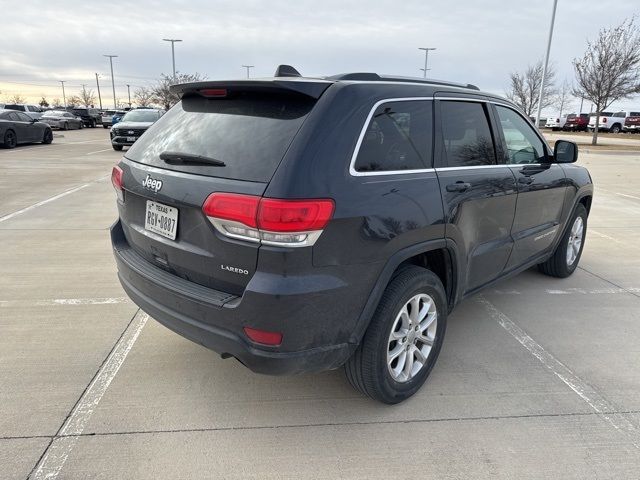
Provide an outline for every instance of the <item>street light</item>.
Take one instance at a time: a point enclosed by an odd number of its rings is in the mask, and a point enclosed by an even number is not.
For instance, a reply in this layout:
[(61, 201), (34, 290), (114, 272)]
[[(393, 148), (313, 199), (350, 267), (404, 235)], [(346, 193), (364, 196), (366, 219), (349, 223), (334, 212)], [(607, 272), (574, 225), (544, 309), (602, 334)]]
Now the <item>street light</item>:
[(250, 77), (250, 69), (255, 67), (252, 65), (242, 65), (242, 67), (246, 68), (246, 72), (247, 78), (248, 80)]
[(97, 88), (99, 99), (100, 110), (102, 110), (103, 107), (102, 106), (101, 95), (99, 81), (99, 77), (98, 73), (95, 73)]
[(62, 86), (63, 98), (63, 104), (66, 109), (66, 101), (65, 90), (64, 85), (65, 81), (58, 81), (60, 82)]
[(430, 47), (419, 47), (419, 50), (421, 50), (425, 51), (425, 64), (424, 68), (419, 69), (424, 72), (423, 73), (423, 78), (426, 78), (428, 69), (428, 57), (429, 51), (434, 50), (436, 50), (436, 48)]
[(126, 84), (128, 92), (128, 103), (130, 109), (131, 107), (131, 103), (130, 88), (130, 84)]
[(110, 66), (112, 83), (113, 98), (114, 104), (114, 110), (117, 109), (117, 104), (115, 90), (115, 85), (113, 71), (113, 58), (117, 58), (119, 56), (115, 55), (103, 55), (104, 57), (108, 57), (110, 62)]
[(174, 83), (176, 80), (176, 76), (175, 59), (175, 55), (174, 44), (177, 42), (182, 42), (182, 40), (180, 39), (163, 39), (163, 41), (171, 42), (172, 57), (173, 77)]
[(554, 0), (548, 39), (547, 47), (544, 64), (539, 95), (539, 101), (536, 119), (536, 128), (539, 127), (541, 112), (544, 96), (544, 90), (546, 77), (551, 46), (554, 26), (555, 17), (557, 5), (557, 0)]

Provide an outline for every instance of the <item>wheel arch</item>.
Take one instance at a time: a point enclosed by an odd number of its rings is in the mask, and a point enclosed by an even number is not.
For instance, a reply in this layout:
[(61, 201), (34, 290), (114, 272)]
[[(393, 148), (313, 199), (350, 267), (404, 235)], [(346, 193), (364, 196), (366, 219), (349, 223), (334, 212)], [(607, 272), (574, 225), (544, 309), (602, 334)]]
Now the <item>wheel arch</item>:
[(378, 305), (384, 291), (388, 284), (403, 267), (414, 265), (427, 268), (439, 277), (445, 289), (449, 311), (454, 307), (457, 298), (458, 276), (457, 254), (455, 246), (443, 238), (410, 246), (397, 252), (387, 261), (379, 275), (377, 280), (372, 289), (349, 340), (350, 343), (359, 344)]

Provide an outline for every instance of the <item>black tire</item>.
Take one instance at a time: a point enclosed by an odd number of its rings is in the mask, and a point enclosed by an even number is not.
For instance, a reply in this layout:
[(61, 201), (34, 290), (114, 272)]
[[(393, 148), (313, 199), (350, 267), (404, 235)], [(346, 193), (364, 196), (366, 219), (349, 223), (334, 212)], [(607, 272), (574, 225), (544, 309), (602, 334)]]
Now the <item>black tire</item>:
[(62, 129), (63, 130), (68, 130), (69, 128), (68, 122), (64, 122)]
[(83, 129), (85, 126), (83, 122), (80, 122), (78, 128), (79, 129)]
[(11, 149), (16, 147), (17, 143), (17, 138), (16, 133), (12, 130), (7, 130), (5, 133), (3, 147), (7, 149)]
[[(585, 242), (587, 227), (587, 210), (582, 204), (578, 204), (563, 236), (552, 256), (546, 261), (538, 265), (538, 270), (547, 275), (560, 278), (565, 278), (571, 275), (576, 269), (579, 263)], [(572, 263), (569, 263), (567, 252), (569, 246), (569, 242), (572, 237), (572, 228), (580, 216), (582, 224), (581, 242), (576, 256)]]
[[(358, 348), (345, 365), (346, 377), (355, 389), (375, 400), (388, 404), (398, 404), (416, 393), (425, 382), (435, 363), (442, 345), (446, 328), (447, 306), (445, 290), (439, 278), (429, 270), (415, 266), (408, 266), (397, 273), (387, 287)], [(387, 360), (391, 330), (400, 311), (411, 298), (420, 293), (430, 296), (435, 302), (437, 321), (433, 343), (423, 367), (409, 381), (397, 382), (391, 375)]]
[(119, 151), (123, 150), (123, 146), (121, 145), (114, 145), (112, 144), (113, 149), (117, 151)]
[(611, 127), (610, 132), (613, 133), (620, 133), (621, 129), (621, 126), (617, 124), (615, 124)]
[(44, 133), (42, 143), (45, 144), (51, 144), (53, 140), (53, 134), (51, 129), (47, 128)]
[(110, 128), (106, 125), (103, 125), (104, 130), (105, 129)]
[(91, 122), (90, 127), (92, 128), (96, 128), (96, 120), (91, 120)]

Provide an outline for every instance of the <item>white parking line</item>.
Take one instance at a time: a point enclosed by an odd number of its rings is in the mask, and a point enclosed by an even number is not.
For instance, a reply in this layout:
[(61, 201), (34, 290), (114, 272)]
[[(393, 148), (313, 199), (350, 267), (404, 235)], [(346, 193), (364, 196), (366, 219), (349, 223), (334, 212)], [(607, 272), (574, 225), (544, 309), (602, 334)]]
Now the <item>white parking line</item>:
[(4, 307), (25, 306), (33, 305), (42, 306), (54, 306), (58, 305), (62, 306), (67, 305), (75, 306), (92, 305), (108, 305), (124, 303), (128, 301), (128, 297), (107, 297), (103, 298), (62, 298), (54, 299), (32, 300), (0, 300), (0, 308)]
[[(586, 289), (575, 287), (562, 289), (545, 289), (544, 293), (551, 295), (573, 295), (577, 294), (582, 295), (607, 295), (611, 294), (640, 293), (640, 287), (631, 287), (627, 288), (617, 287)], [(524, 292), (512, 289), (508, 290), (494, 289), (490, 293), (501, 295), (520, 295)]]
[(640, 431), (632, 421), (624, 413), (616, 413), (617, 409), (603, 396), (576, 375), (570, 369), (548, 352), (502, 312), (480, 294), (475, 300), (484, 307), (492, 318), (547, 368), (573, 391), (601, 417), (619, 432), (624, 434), (630, 439), (633, 446), (640, 450)]
[(71, 189), (39, 202), (7, 215), (0, 217), (0, 223), (11, 219), (17, 216), (27, 212), (41, 206), (76, 192), (94, 184), (110, 176), (109, 174), (95, 180)]
[(139, 311), (129, 325), (98, 372), (77, 403), (75, 407), (43, 455), (31, 478), (38, 480), (54, 480), (58, 475), (97, 406), (139, 336), (149, 317), (146, 313)]
[(111, 151), (114, 149), (110, 148), (108, 149), (104, 149), (87, 153), (86, 155), (91, 155), (103, 152)]

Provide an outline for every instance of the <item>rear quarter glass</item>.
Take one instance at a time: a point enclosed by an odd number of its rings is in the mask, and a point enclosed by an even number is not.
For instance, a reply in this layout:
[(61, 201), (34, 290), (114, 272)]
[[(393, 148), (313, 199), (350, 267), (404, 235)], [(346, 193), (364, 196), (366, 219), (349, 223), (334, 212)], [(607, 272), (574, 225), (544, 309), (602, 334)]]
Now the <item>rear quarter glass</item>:
[[(177, 171), (233, 179), (261, 182), (269, 181), (308, 114), (316, 101), (303, 95), (288, 95), (241, 92), (226, 98), (208, 98), (193, 96), (184, 98), (157, 121), (133, 146), (125, 155), (130, 160), (152, 166)], [(186, 164), (168, 164), (160, 159), (160, 154), (167, 151), (204, 156), (224, 162), (225, 166), (190, 165)]]

